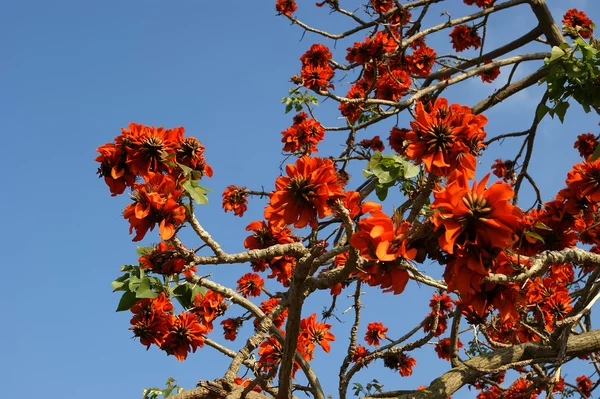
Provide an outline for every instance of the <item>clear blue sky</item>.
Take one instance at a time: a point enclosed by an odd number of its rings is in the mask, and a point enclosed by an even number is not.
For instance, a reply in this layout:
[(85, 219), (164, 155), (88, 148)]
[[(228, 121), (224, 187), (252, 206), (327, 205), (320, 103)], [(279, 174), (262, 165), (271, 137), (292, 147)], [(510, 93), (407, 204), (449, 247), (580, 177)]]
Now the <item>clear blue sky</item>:
[[(308, 33), (301, 42), (302, 32), (274, 14), (274, 0), (225, 2), (191, 1), (6, 1), (0, 2), (0, 77), (0, 112), (2, 123), (2, 180), (0, 202), (4, 211), (0, 233), (0, 264), (6, 275), (0, 295), (5, 311), (0, 336), (0, 378), (3, 396), (42, 396), (50, 398), (141, 398), (141, 388), (161, 384), (171, 375), (188, 389), (200, 378), (209, 379), (222, 376), (228, 362), (208, 347), (181, 363), (154, 348), (149, 351), (130, 337), (128, 312), (114, 313), (119, 297), (111, 293), (110, 282), (119, 275), (119, 266), (137, 261), (127, 222), (120, 216), (128, 197), (111, 198), (105, 184), (96, 177), (95, 148), (116, 136), (130, 121), (166, 127), (183, 126), (206, 146), (206, 156), (216, 175), (205, 183), (213, 192), (210, 205), (198, 208), (198, 218), (228, 252), (241, 250), (247, 224), (262, 217), (263, 202), (255, 199), (243, 220), (220, 211), (220, 194), (229, 183), (270, 191), (281, 160), (280, 132), (291, 124), (291, 114), (285, 115), (280, 101), (290, 87), (289, 77), (300, 70), (299, 56), (315, 42), (335, 45)], [(572, 146), (577, 134), (598, 131), (598, 117), (584, 114), (574, 104), (564, 125), (547, 119), (541, 126), (532, 173), (547, 200), (563, 185), (567, 170), (579, 159)], [(386, 313), (395, 312), (393, 317), (384, 320), (392, 336), (399, 336), (425, 316), (430, 293), (411, 282), (405, 294), (377, 296), (375, 290), (367, 290), (365, 322), (378, 320)], [(413, 377), (401, 378), (395, 372), (373, 365), (355, 380), (366, 384), (374, 375), (389, 389), (408, 389), (427, 383), (449, 365), (435, 359), (432, 346), (414, 353), (418, 362)], [(485, 115), (490, 119), (488, 135), (527, 129), (540, 90), (521, 94)], [(333, 322), (339, 337), (328, 357), (319, 352), (314, 363), (327, 393), (337, 394), (337, 372), (331, 373), (347, 344), (343, 333), (350, 327), (349, 315), (341, 315), (347, 304), (342, 300), (338, 313), (345, 323)], [(489, 45), (502, 44), (531, 28), (528, 8), (491, 17)], [(509, 73), (504, 69), (497, 84), (489, 86), (474, 79), (447, 93), (450, 101), (470, 105), (500, 86)], [(314, 25), (338, 31), (344, 23), (313, 3), (300, 1), (299, 15)], [(558, 19), (570, 7), (583, 8), (596, 23), (600, 22), (600, 6), (593, 0), (549, 1)], [(216, 281), (230, 284), (250, 269), (245, 265), (203, 269), (201, 274), (212, 273)], [(516, 144), (508, 141), (501, 147), (496, 145), (483, 157), (478, 176), (484, 175), (495, 158), (512, 158)], [(344, 136), (330, 132), (319, 155), (337, 155)], [(394, 120), (361, 133), (361, 138), (387, 135)], [(337, 116), (326, 102), (317, 113), (327, 126), (334, 124)], [(440, 54), (449, 42), (445, 32), (429, 41)], [(426, 26), (441, 22), (442, 5), (436, 5)], [(327, 304), (327, 296), (320, 296), (309, 303), (317, 313)], [(342, 60), (347, 43), (340, 43), (335, 54)], [(147, 235), (146, 243), (158, 242), (157, 232)], [(517, 77), (535, 70), (533, 66), (520, 68)], [(408, 126), (408, 117), (400, 116), (400, 126)], [(344, 6), (351, 9), (360, 2), (347, 1)], [(223, 343), (218, 327), (213, 338)], [(467, 391), (454, 398), (474, 396)]]

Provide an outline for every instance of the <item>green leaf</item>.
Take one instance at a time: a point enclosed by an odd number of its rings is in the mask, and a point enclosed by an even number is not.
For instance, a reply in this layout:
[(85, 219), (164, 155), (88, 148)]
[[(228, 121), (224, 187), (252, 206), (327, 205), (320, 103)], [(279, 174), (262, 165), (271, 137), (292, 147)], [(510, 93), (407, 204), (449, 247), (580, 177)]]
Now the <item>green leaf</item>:
[(563, 122), (564, 124), (564, 119), (566, 112), (570, 105), (568, 102), (563, 101), (563, 102), (558, 103), (555, 108), (555, 111), (559, 118), (562, 124)]
[(136, 295), (134, 292), (130, 291), (125, 291), (119, 302), (118, 306), (116, 310), (117, 312), (121, 311), (125, 311), (128, 310), (136, 304), (137, 300)]
[(140, 284), (136, 290), (136, 298), (140, 299), (147, 298), (155, 298), (159, 295), (157, 293), (153, 291), (151, 286), (150, 279), (146, 277), (146, 278), (142, 279)]
[(186, 177), (190, 176), (192, 174), (193, 170), (193, 169), (185, 165), (177, 163), (178, 167), (183, 171)]
[(419, 166), (415, 165), (409, 161), (407, 161), (403, 163), (404, 171), (404, 178), (409, 179), (415, 177), (419, 174), (420, 170)]
[(536, 113), (536, 118), (538, 123), (541, 121), (551, 108), (546, 105), (547, 104), (542, 104), (537, 108)]
[(199, 186), (192, 181), (187, 180), (182, 183), (182, 186), (194, 201), (198, 204), (208, 204), (208, 198), (206, 197), (204, 189)]
[(545, 230), (551, 231), (554, 230), (545, 224), (541, 222), (539, 222), (534, 225), (534, 228)]
[(128, 290), (128, 286), (127, 281), (128, 280), (130, 275), (129, 273), (125, 273), (125, 274), (121, 276), (112, 282), (111, 285), (113, 289), (113, 292), (119, 291), (123, 291)]
[(532, 231), (528, 231), (530, 232), (526, 232), (526, 235), (542, 242), (543, 243), (545, 243), (544, 239), (538, 234)]
[(557, 46), (552, 47), (551, 56), (548, 62), (552, 62), (562, 57), (566, 54), (564, 50)]
[(592, 155), (591, 156), (588, 160), (588, 162), (593, 162), (599, 158), (600, 156), (600, 145), (597, 145)]
[(388, 192), (389, 187), (386, 185), (377, 185), (375, 189), (376, 195), (380, 201), (384, 201), (387, 198)]
[(137, 246), (136, 248), (136, 252), (138, 256), (144, 256), (154, 251), (154, 247), (148, 246)]

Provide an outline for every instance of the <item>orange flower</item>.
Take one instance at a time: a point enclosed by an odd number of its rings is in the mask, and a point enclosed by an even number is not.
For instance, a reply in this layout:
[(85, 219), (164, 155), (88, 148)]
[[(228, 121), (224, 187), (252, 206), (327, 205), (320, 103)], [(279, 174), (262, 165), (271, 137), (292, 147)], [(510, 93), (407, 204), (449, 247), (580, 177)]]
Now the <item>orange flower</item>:
[[(499, 76), (500, 72), (500, 68), (499, 67), (495, 67), (490, 69), (489, 69), (480, 73), (479, 75), (481, 78), (482, 82), (491, 83)], [(492, 63), (492, 61), (491, 60), (487, 60), (483, 62), (486, 65)]]
[[(339, 109), (342, 115), (346, 117), (351, 124), (353, 124), (357, 121), (361, 114), (363, 110), (363, 106), (360, 102), (346, 103), (348, 102), (343, 102), (339, 104)], [(365, 91), (360, 87), (353, 85), (346, 95), (346, 98), (351, 99), (365, 99)]]
[(475, 181), (470, 189), (468, 185), (467, 174), (456, 171), (449, 176), (446, 187), (442, 189), (434, 190), (434, 201), (430, 208), (436, 209), (433, 220), (436, 230), (443, 228), (443, 233), (438, 239), (440, 247), (450, 254), (454, 253), (456, 247), (464, 247), (466, 243), (470, 243), (487, 248), (495, 247), (502, 248), (512, 243), (513, 233), (519, 226), (519, 221), (522, 214), (520, 210), (509, 202), (514, 193), (508, 184), (497, 182), (487, 189), (486, 185), (489, 178), (489, 173), (478, 185)]
[(261, 290), (264, 285), (264, 281), (258, 274), (252, 273), (247, 273), (238, 280), (238, 284), (237, 289), (245, 298), (252, 297), (256, 297), (261, 295)]
[(402, 70), (394, 70), (390, 73), (386, 69), (378, 79), (375, 86), (375, 94), (376, 98), (391, 101), (397, 101), (407, 93), (411, 83), (409, 74)]
[(281, 133), (283, 137), (281, 141), (284, 143), (283, 151), (289, 152), (295, 154), (309, 155), (313, 152), (317, 152), (317, 144), (324, 139), (325, 130), (319, 122), (314, 119), (308, 119), (308, 115), (304, 111), (295, 116), (293, 125)]
[[(437, 354), (440, 359), (444, 359), (450, 361), (450, 338), (445, 338), (441, 340), (435, 345), (435, 350)], [(457, 348), (462, 348), (463, 344), (461, 343), (460, 339), (457, 339)]]
[[(152, 272), (159, 274), (172, 275), (181, 273), (188, 262), (184, 259), (179, 257), (175, 247), (161, 241), (153, 250), (146, 253), (139, 258), (138, 261), (142, 269), (146, 268), (151, 269)], [(192, 266), (182, 273), (187, 277), (190, 277), (196, 270), (196, 266)]]
[(332, 325), (320, 322), (316, 322), (316, 312), (307, 318), (301, 320), (300, 325), (300, 335), (299, 339), (304, 342), (309, 346), (313, 348), (317, 344), (321, 346), (325, 352), (329, 353), (330, 351), (329, 341), (335, 341), (335, 336), (328, 331)]
[(394, 222), (390, 217), (376, 208), (370, 211), (371, 217), (367, 217), (360, 220), (357, 225), (357, 230), (352, 236), (350, 241), (351, 245), (360, 251), (361, 256), (370, 260), (393, 261), (401, 256), (406, 259), (413, 259), (416, 255), (416, 249), (407, 249), (406, 237), (410, 230), (410, 223), (404, 221), (400, 226), (395, 227)]
[(277, 0), (276, 5), (276, 10), (280, 13), (288, 17), (290, 17), (292, 13), (296, 12), (297, 6), (294, 0)]
[(271, 194), (269, 203), (265, 210), (265, 218), (275, 225), (292, 224), (299, 229), (309, 224), (313, 228), (317, 228), (317, 218), (324, 218), (332, 212), (329, 202), (343, 197), (342, 187), (338, 181), (332, 161), (328, 159), (312, 158), (304, 156), (296, 161), (295, 165), (287, 164), (286, 169), (287, 176), (281, 176), (276, 179), (276, 191)]
[(385, 333), (389, 330), (380, 322), (373, 322), (368, 324), (366, 333), (364, 338), (366, 342), (370, 345), (379, 346), (381, 340), (387, 337)]
[(454, 28), (450, 34), (452, 46), (457, 52), (460, 52), (471, 47), (478, 49), (481, 45), (481, 39), (477, 32), (477, 29), (474, 27), (469, 27), (465, 25), (459, 25), (454, 27)]
[(416, 49), (411, 56), (406, 56), (409, 68), (411, 73), (420, 77), (427, 77), (430, 73), (435, 61), (437, 55), (435, 51), (431, 48), (423, 44)]
[(198, 347), (202, 348), (204, 345), (204, 335), (207, 334), (207, 327), (199, 322), (196, 315), (183, 312), (179, 316), (174, 318), (174, 322), (169, 331), (161, 348), (169, 354), (174, 355), (179, 362), (185, 360), (191, 348), (194, 353)]
[(122, 136), (127, 138), (127, 163), (132, 173), (145, 177), (151, 172), (155, 173), (170, 172), (172, 168), (165, 163), (169, 155), (174, 154), (180, 143), (183, 139), (184, 131), (182, 127), (171, 129), (165, 129), (161, 127), (151, 127), (139, 124), (129, 123), (129, 129), (123, 129)]
[(227, 309), (227, 305), (224, 300), (225, 298), (221, 295), (211, 290), (207, 290), (203, 295), (200, 293), (196, 294), (193, 300), (193, 311), (197, 316), (202, 324), (206, 325), (209, 331), (213, 330), (212, 322), (215, 318), (224, 314)]
[[(262, 302), (260, 305), (260, 309), (267, 315), (272, 312), (277, 305), (281, 300), (277, 298), (271, 298)], [(288, 309), (287, 308), (274, 319), (273, 324), (279, 329), (284, 323), (288, 313)], [(258, 327), (259, 321), (255, 319), (254, 327)]]
[(587, 398), (591, 396), (592, 381), (587, 377), (587, 376), (583, 375), (576, 378), (577, 386), (577, 387), (582, 394)]
[(319, 66), (307, 65), (302, 68), (301, 73), (302, 78), (304, 86), (309, 89), (312, 89), (316, 91), (323, 91), (329, 88), (333, 88), (333, 84), (330, 84), (330, 80), (334, 77), (335, 73), (332, 68), (328, 65), (324, 66)]
[(398, 370), (401, 376), (408, 376), (412, 375), (412, 369), (416, 364), (416, 360), (408, 356), (403, 352), (398, 353), (391, 353), (384, 356), (384, 366), (394, 370)]
[(135, 182), (135, 175), (129, 169), (126, 163), (126, 154), (122, 146), (118, 146), (113, 143), (108, 143), (96, 149), (101, 154), (94, 159), (101, 164), (97, 173), (100, 177), (104, 177), (105, 182), (109, 187), (112, 196), (122, 194), (127, 187), (132, 187)]
[(173, 323), (172, 317), (173, 306), (163, 292), (157, 298), (151, 299), (143, 299), (137, 302), (130, 310), (134, 315), (129, 324), (134, 325), (129, 329), (133, 331), (135, 337), (139, 337), (141, 343), (149, 349), (151, 343), (161, 347)]
[(204, 153), (205, 147), (201, 145), (197, 139), (193, 137), (189, 137), (183, 139), (176, 151), (176, 161), (181, 164), (192, 168), (196, 173), (194, 177), (196, 178), (200, 178), (204, 176), (211, 177), (213, 176), (213, 169), (205, 162)]
[(248, 200), (246, 196), (247, 195), (247, 191), (245, 187), (238, 187), (234, 185), (229, 185), (224, 191), (222, 195), (222, 206), (225, 212), (233, 211), (235, 216), (240, 216), (241, 218), (247, 209)]
[[(352, 357), (352, 362), (356, 363), (362, 361), (365, 357), (369, 355), (370, 353), (364, 346), (360, 345), (358, 345), (355, 350)], [(365, 364), (367, 364), (371, 363), (371, 361), (370, 361)]]
[(158, 222), (160, 235), (163, 240), (168, 240), (172, 238), (175, 233), (175, 227), (181, 224), (185, 219), (185, 209), (179, 202), (182, 192), (176, 188), (175, 182), (168, 175), (151, 173), (147, 175), (145, 184), (136, 183), (134, 187), (135, 190), (132, 196), (134, 203), (127, 206), (123, 213), (123, 217), (129, 220), (130, 224), (130, 235), (135, 228), (137, 234), (132, 241), (138, 241), (142, 239), (148, 230), (152, 230)]
[(424, 103), (419, 102), (416, 107), (416, 120), (410, 123), (412, 128), (404, 137), (408, 145), (405, 150), (407, 156), (418, 164), (424, 162), (427, 173), (432, 172), (439, 176), (447, 176), (454, 170), (461, 170), (468, 174), (469, 179), (475, 176), (476, 158), (484, 147), (483, 141), (486, 135), (483, 129), (487, 122), (485, 116), (472, 114), (470, 108), (456, 104), (449, 106), (446, 99), (438, 98), (434, 104), (429, 104), (430, 111), (426, 111)]
[(237, 336), (238, 330), (242, 324), (242, 320), (239, 318), (229, 318), (224, 320), (219, 323), (223, 326), (224, 332), (224, 338), (227, 340), (234, 341)]
[(586, 162), (582, 164), (578, 164), (574, 165), (572, 170), (568, 174), (566, 182), (569, 189), (575, 194), (578, 199), (584, 198), (591, 203), (596, 203), (600, 202), (600, 159), (593, 162)]
[(587, 16), (584, 12), (576, 9), (571, 9), (566, 12), (562, 21), (563, 23), (563, 31), (569, 36), (576, 38), (579, 36), (586, 39), (590, 38), (593, 32), (593, 23)]
[(578, 149), (580, 156), (587, 160), (591, 156), (598, 145), (597, 137), (590, 133), (585, 134), (577, 135), (577, 140), (574, 145), (574, 148)]

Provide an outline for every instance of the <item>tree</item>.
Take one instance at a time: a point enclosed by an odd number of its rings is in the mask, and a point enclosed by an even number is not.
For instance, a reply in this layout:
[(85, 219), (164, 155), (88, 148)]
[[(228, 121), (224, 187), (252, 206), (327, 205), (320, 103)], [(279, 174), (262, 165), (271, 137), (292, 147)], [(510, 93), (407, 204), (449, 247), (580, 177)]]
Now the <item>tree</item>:
[[(112, 288), (123, 293), (117, 310), (132, 312), (130, 331), (148, 348), (155, 346), (181, 361), (206, 344), (232, 359), (221, 380), (200, 381), (197, 388), (176, 393), (172, 380), (165, 389), (146, 390), (145, 397), (168, 396), (175, 398), (266, 397), (288, 398), (298, 390), (318, 399), (326, 396), (310, 361), (327, 356), (333, 343), (348, 346), (337, 370), (339, 397), (346, 398), (351, 390), (364, 397), (446, 398), (468, 384), (479, 391), (479, 398), (518, 398), (575, 394), (587, 398), (597, 386), (586, 374), (600, 373), (596, 351), (600, 351), (600, 330), (594, 329), (590, 310), (599, 297), (600, 165), (597, 135), (583, 134), (574, 142), (583, 160), (565, 173), (566, 186), (545, 203), (531, 172), (539, 124), (548, 115), (563, 120), (571, 102), (579, 103), (586, 112), (600, 113), (600, 49), (593, 35), (594, 23), (581, 11), (569, 9), (559, 27), (543, 0), (464, 0), (464, 16), (456, 17), (445, 11), (441, 24), (434, 11), (444, 0), (419, 0), (403, 4), (390, 0), (373, 0), (350, 12), (334, 0), (316, 3), (351, 22), (353, 26), (338, 34), (315, 28), (296, 18), (297, 6), (293, 0), (277, 0), (275, 9), (294, 24), (331, 42), (351, 41), (342, 61), (327, 44), (315, 43), (301, 56), (300, 74), (291, 77), (294, 86), (283, 100), (286, 112), (296, 110), (292, 125), (281, 133), (286, 166), (270, 191), (230, 186), (223, 192), (222, 209), (243, 217), (251, 196), (265, 202), (264, 219), (248, 223), (243, 252), (228, 253), (203, 227), (194, 210), (208, 203), (209, 190), (199, 184), (214, 175), (198, 139), (186, 136), (183, 127), (166, 129), (131, 123), (114, 141), (98, 147), (99, 171), (114, 197), (130, 189), (132, 202), (122, 212), (138, 242), (157, 227), (161, 243), (138, 249), (139, 265), (124, 265)], [(370, 286), (397, 301), (411, 280), (430, 294), (430, 310), (417, 325), (391, 332), (385, 321), (371, 320), (363, 307), (363, 289)], [(450, 368), (427, 386), (412, 390), (384, 390), (379, 382), (351, 385), (358, 372), (377, 362), (408, 377), (416, 366), (416, 350), (433, 343), (438, 357), (450, 362)], [(488, 137), (484, 112), (540, 82), (544, 89), (528, 129)], [(530, 31), (488, 52), (486, 41), (489, 22), (495, 14), (514, 7), (532, 14), (538, 23)], [(475, 77), (485, 84), (497, 79), (503, 67), (509, 78), (490, 95), (468, 106), (452, 102), (452, 89)], [(492, 173), (501, 180), (491, 183), (489, 174), (477, 179), (478, 160), (503, 140), (521, 140), (520, 150), (495, 161)], [(229, 288), (201, 274), (202, 265), (240, 264), (238, 286)], [(410, 114), (410, 124), (393, 126), (387, 140), (392, 151), (386, 151), (380, 136), (365, 138), (365, 132), (403, 113)], [(323, 99), (335, 103), (344, 120), (341, 126), (323, 127), (315, 108)], [(346, 135), (342, 152), (326, 158), (315, 155), (329, 131)], [(351, 329), (335, 328), (327, 320), (338, 317), (337, 299), (350, 294)], [(431, 36), (448, 35), (454, 51), (443, 56), (427, 44)], [(561, 370), (582, 359), (592, 364), (589, 371), (566, 381)], [(328, 292), (332, 301), (319, 320), (309, 298)], [(513, 80), (519, 65), (536, 64), (536, 71), (519, 80)], [(518, 200), (525, 183), (536, 193), (531, 206)], [(203, 245), (183, 241), (183, 228), (190, 227)], [(236, 351), (218, 342), (222, 327), (225, 340), (238, 342)], [(339, 86), (348, 82), (350, 90), (342, 97)], [(470, 57), (456, 55), (468, 49), (478, 50)], [(253, 378), (241, 379), (241, 370), (248, 370)], [(364, 168), (362, 180), (354, 169)]]

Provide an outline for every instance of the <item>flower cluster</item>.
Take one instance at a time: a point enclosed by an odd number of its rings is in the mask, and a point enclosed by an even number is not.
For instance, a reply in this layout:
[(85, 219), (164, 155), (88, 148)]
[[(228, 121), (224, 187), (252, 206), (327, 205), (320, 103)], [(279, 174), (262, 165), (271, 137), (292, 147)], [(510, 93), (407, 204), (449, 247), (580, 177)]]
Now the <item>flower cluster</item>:
[(332, 55), (327, 46), (320, 44), (314, 44), (306, 53), (302, 55), (300, 59), (302, 63), (301, 76), (303, 84), (306, 88), (315, 90), (316, 91), (322, 91), (328, 88), (333, 88), (333, 86), (330, 82), (335, 73), (329, 62), (332, 57)]
[(317, 218), (323, 218), (332, 213), (331, 202), (343, 197), (342, 186), (338, 180), (332, 160), (315, 157), (311, 158), (305, 156), (298, 159), (294, 165), (290, 164), (286, 166), (287, 176), (279, 176), (275, 181), (276, 190), (271, 194), (269, 203), (265, 210), (265, 219), (276, 225), (293, 225), (298, 229), (308, 225), (312, 228), (317, 228)]
[(234, 185), (229, 185), (224, 191), (222, 195), (222, 206), (225, 212), (233, 211), (235, 216), (240, 216), (241, 218), (246, 211), (248, 202), (247, 195), (248, 193), (245, 187), (238, 187)]
[(387, 338), (386, 332), (389, 330), (380, 322), (372, 322), (368, 324), (366, 333), (364, 338), (366, 342), (370, 345), (379, 346), (380, 344), (380, 340)]
[[(204, 157), (204, 148), (196, 138), (184, 136), (184, 129), (180, 127), (172, 129), (156, 128), (134, 123), (130, 123), (127, 129), (122, 129), (121, 135), (116, 137), (113, 142), (101, 146), (96, 150), (101, 154), (94, 159), (101, 164), (97, 173), (103, 177), (113, 196), (123, 193), (128, 186), (132, 189), (134, 203), (126, 207), (123, 216), (130, 221), (130, 234), (135, 228), (136, 234), (133, 241), (140, 241), (148, 231), (153, 229), (158, 223), (161, 239), (167, 240), (173, 237), (176, 227), (185, 220), (185, 209), (181, 204), (182, 196), (181, 183), (188, 178), (200, 179), (204, 176), (211, 177), (213, 172), (210, 166), (206, 164)], [(137, 181), (142, 179), (143, 183)]]
[(457, 52), (461, 52), (469, 48), (478, 49), (481, 45), (481, 38), (478, 33), (476, 27), (470, 27), (466, 25), (456, 25), (450, 34), (452, 46)]
[(278, 12), (288, 17), (291, 17), (291, 14), (295, 12), (297, 8), (297, 6), (295, 2), (295, 0), (277, 0), (276, 3), (276, 7), (275, 7)]
[[(439, 97), (433, 104), (426, 104), (419, 102), (416, 107), (416, 121), (410, 122), (412, 129), (404, 135), (403, 153), (418, 164), (424, 163), (427, 172), (442, 176), (448, 176), (454, 169), (464, 173), (470, 178), (474, 176), (476, 165), (476, 157), (485, 146), (483, 142), (486, 136), (484, 127), (487, 123), (487, 118), (482, 115), (474, 115), (469, 107), (455, 104), (449, 106), (447, 100)], [(399, 142), (400, 138), (395, 138), (394, 142)]]
[[(495, 67), (482, 71), (479, 75), (483, 83), (492, 83), (500, 74), (500, 68), (498, 67)], [(485, 63), (483, 64), (488, 65), (492, 63), (492, 61), (491, 60), (487, 60), (483, 62)]]
[(151, 249), (146, 251), (140, 256), (138, 261), (142, 269), (149, 269), (154, 273), (165, 275), (176, 275), (182, 273), (187, 277), (192, 276), (196, 271), (196, 266), (186, 267), (187, 261), (181, 257), (175, 247), (164, 242), (161, 242)]
[(309, 155), (314, 152), (317, 152), (317, 144), (324, 139), (325, 130), (319, 122), (312, 118), (308, 118), (308, 116), (305, 112), (301, 112), (293, 117), (293, 125), (281, 133), (283, 136), (282, 141), (284, 144), (283, 151), (303, 155)]
[(595, 150), (598, 145), (598, 138), (594, 135), (590, 133), (585, 134), (577, 135), (577, 140), (574, 144), (574, 148), (576, 148), (579, 152), (580, 156), (587, 160), (591, 157)]
[(469, 5), (475, 5), (481, 8), (485, 8), (490, 6), (493, 5), (493, 4), (495, 0), (463, 0), (464, 4)]
[(580, 36), (585, 39), (589, 39), (593, 32), (594, 25), (592, 21), (587, 16), (584, 12), (576, 9), (569, 9), (565, 14), (562, 21), (563, 23), (563, 31), (568, 35), (572, 37), (576, 38)]
[(176, 317), (173, 313), (173, 306), (162, 292), (156, 299), (143, 299), (137, 302), (130, 310), (134, 315), (130, 322), (133, 327), (130, 328), (142, 344), (149, 348), (153, 343), (169, 354), (174, 356), (180, 361), (184, 360), (190, 351), (195, 352), (198, 347), (204, 347), (204, 336), (208, 331), (207, 327), (199, 321), (196, 315), (183, 312)]
[(416, 365), (416, 361), (414, 358), (410, 357), (403, 352), (397, 353), (390, 353), (385, 355), (383, 359), (384, 361), (384, 366), (393, 370), (398, 370), (400, 375), (405, 377), (412, 375), (412, 368)]

